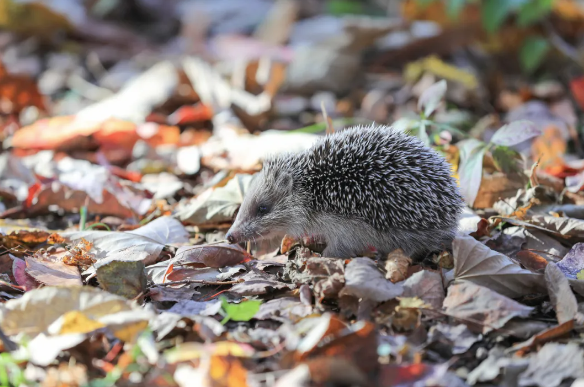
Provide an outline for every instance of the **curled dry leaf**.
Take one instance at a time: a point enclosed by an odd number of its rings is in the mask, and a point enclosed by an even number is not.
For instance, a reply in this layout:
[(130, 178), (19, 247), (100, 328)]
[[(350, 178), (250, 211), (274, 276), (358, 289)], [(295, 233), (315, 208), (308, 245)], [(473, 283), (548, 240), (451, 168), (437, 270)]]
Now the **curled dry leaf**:
[(555, 311), (558, 322), (560, 324), (573, 320), (578, 312), (578, 303), (570, 287), (569, 281), (564, 274), (555, 263), (550, 262), (545, 269), (545, 279), (551, 303)]
[(445, 297), (445, 293), (441, 275), (436, 272), (428, 270), (422, 270), (422, 271), (415, 273), (409, 278), (405, 282), (403, 285), (404, 288), (403, 297), (418, 297), (435, 309), (440, 311)]
[(25, 291), (27, 291), (38, 288), (41, 284), (32, 277), (26, 270), (27, 266), (25, 261), (19, 258), (10, 255), (13, 261), (12, 272), (17, 284), (23, 287)]
[(564, 257), (561, 261), (557, 263), (557, 266), (566, 277), (572, 279), (577, 279), (578, 273), (584, 270), (584, 243), (576, 243), (572, 248)]
[(403, 289), (402, 285), (393, 283), (385, 279), (378, 269), (374, 261), (368, 258), (355, 258), (348, 263), (345, 270), (345, 287), (341, 290), (340, 295), (351, 295), (359, 298), (368, 299), (374, 301), (381, 302), (389, 300), (399, 296), (403, 293)]
[(536, 274), (522, 268), (506, 256), (491, 249), (469, 236), (457, 236), (453, 243), (453, 251), (455, 266), (454, 271), (455, 283), (472, 282), (489, 288), (508, 297), (517, 297), (532, 293), (545, 293), (541, 274)]
[(480, 332), (484, 334), (504, 326), (506, 322), (515, 317), (526, 317), (532, 312), (533, 308), (525, 306), (490, 289), (467, 282), (468, 283), (456, 284), (449, 287), (447, 296), (444, 302), (445, 312), (449, 315), (459, 318), (472, 330), (476, 332)]
[(406, 255), (405, 254), (402, 249), (398, 249), (388, 254), (386, 263), (385, 268), (387, 272), (385, 277), (394, 283), (402, 281), (406, 279), (408, 271), (408, 268), (412, 262), (411, 258)]
[(575, 343), (564, 344), (552, 343), (546, 343), (538, 352), (535, 356), (531, 357), (527, 370), (520, 374), (519, 379), (519, 385), (522, 386), (536, 385), (540, 387), (556, 387), (560, 385), (564, 379), (571, 379), (584, 378), (584, 351)]
[(185, 265), (200, 267), (206, 267), (219, 268), (227, 266), (233, 266), (243, 262), (247, 262), (252, 258), (246, 250), (236, 245), (225, 243), (217, 243), (208, 245), (194, 246), (184, 246), (179, 248), (176, 253), (173, 263), (179, 263)]

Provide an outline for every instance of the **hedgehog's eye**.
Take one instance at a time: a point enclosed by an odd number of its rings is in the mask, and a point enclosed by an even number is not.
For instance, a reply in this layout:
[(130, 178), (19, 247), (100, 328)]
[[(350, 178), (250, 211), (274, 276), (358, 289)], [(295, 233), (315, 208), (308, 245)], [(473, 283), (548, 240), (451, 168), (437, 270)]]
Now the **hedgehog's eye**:
[(268, 207), (265, 205), (259, 205), (258, 208), (258, 215), (264, 215), (268, 213)]

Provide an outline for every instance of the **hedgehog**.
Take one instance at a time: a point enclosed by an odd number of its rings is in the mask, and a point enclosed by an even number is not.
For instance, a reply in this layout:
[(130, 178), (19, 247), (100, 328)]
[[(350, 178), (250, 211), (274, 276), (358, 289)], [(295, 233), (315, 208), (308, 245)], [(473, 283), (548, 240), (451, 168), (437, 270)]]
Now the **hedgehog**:
[(417, 138), (388, 126), (374, 125), (368, 127), (358, 126), (323, 136), (310, 148), (302, 152), (281, 154), (264, 159), (262, 170), (255, 175), (226, 237), (230, 243), (268, 239), (288, 235), (299, 239), (308, 236), (327, 244), (321, 255), (328, 257), (349, 258), (375, 252), (382, 257), (397, 249), (402, 249), (409, 257), (418, 257), (442, 250), (448, 246), (457, 232), (458, 219), (463, 206), (463, 201), (449, 165), (444, 158)]

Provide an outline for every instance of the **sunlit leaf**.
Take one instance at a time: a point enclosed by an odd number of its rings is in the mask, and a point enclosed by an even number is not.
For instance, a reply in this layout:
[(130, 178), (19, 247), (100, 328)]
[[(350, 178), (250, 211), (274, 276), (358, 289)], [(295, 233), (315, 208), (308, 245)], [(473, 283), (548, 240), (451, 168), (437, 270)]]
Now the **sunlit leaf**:
[(530, 73), (537, 69), (542, 62), (551, 47), (549, 42), (545, 38), (530, 37), (525, 40), (521, 48), (520, 53), (520, 59), (522, 67), (525, 72)]
[(542, 132), (533, 122), (526, 120), (519, 120), (510, 123), (500, 128), (491, 139), (492, 142), (498, 145), (511, 146), (518, 144), (531, 138), (542, 134)]

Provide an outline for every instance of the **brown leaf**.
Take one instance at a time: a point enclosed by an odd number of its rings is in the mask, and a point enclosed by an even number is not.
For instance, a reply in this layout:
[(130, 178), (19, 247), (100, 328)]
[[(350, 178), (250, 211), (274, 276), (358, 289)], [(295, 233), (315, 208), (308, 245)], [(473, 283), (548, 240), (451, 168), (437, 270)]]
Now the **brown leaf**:
[(17, 284), (23, 287), (27, 291), (38, 288), (41, 284), (35, 280), (31, 275), (26, 272), (26, 262), (21, 259), (16, 257), (12, 257), (13, 261), (13, 275), (16, 280)]
[(173, 262), (196, 267), (206, 267), (219, 268), (227, 266), (233, 266), (243, 262), (247, 262), (252, 258), (246, 250), (236, 245), (225, 243), (217, 243), (215, 244), (196, 246), (186, 246), (180, 247), (177, 251)]
[(40, 255), (37, 254), (35, 257), (26, 257), (26, 272), (39, 282), (51, 286), (80, 286), (83, 284), (81, 278), (78, 268), (75, 266), (70, 266), (66, 265), (61, 261), (54, 261), (42, 260)]
[(548, 264), (547, 260), (541, 256), (531, 251), (527, 250), (520, 250), (516, 255), (516, 257), (523, 266), (532, 271), (537, 272), (543, 272)]
[(408, 268), (412, 262), (411, 258), (406, 255), (401, 249), (398, 249), (388, 254), (386, 263), (385, 268), (387, 272), (385, 277), (394, 283), (399, 282), (407, 278)]
[(40, 93), (34, 80), (24, 75), (9, 74), (0, 60), (0, 114), (14, 114), (18, 115), (23, 109), (29, 106), (37, 107), (41, 111), (47, 112), (45, 99)]
[(297, 350), (294, 357), (298, 361), (305, 361), (306, 359), (324, 356), (329, 357), (334, 357), (346, 359), (354, 364), (363, 372), (370, 372), (375, 370), (378, 366), (376, 349), (377, 345), (376, 342), (375, 325), (371, 323), (363, 321), (359, 322), (348, 327), (342, 322), (331, 315), (323, 315), (302, 344), (302, 350)]
[(514, 317), (527, 317), (534, 308), (525, 306), (511, 299), (501, 295), (485, 287), (479, 286), (468, 282), (461, 284), (456, 284), (449, 287), (447, 296), (444, 302), (445, 312), (451, 316), (460, 318), (471, 330), (485, 334), (495, 329), (503, 327), (507, 321)]

